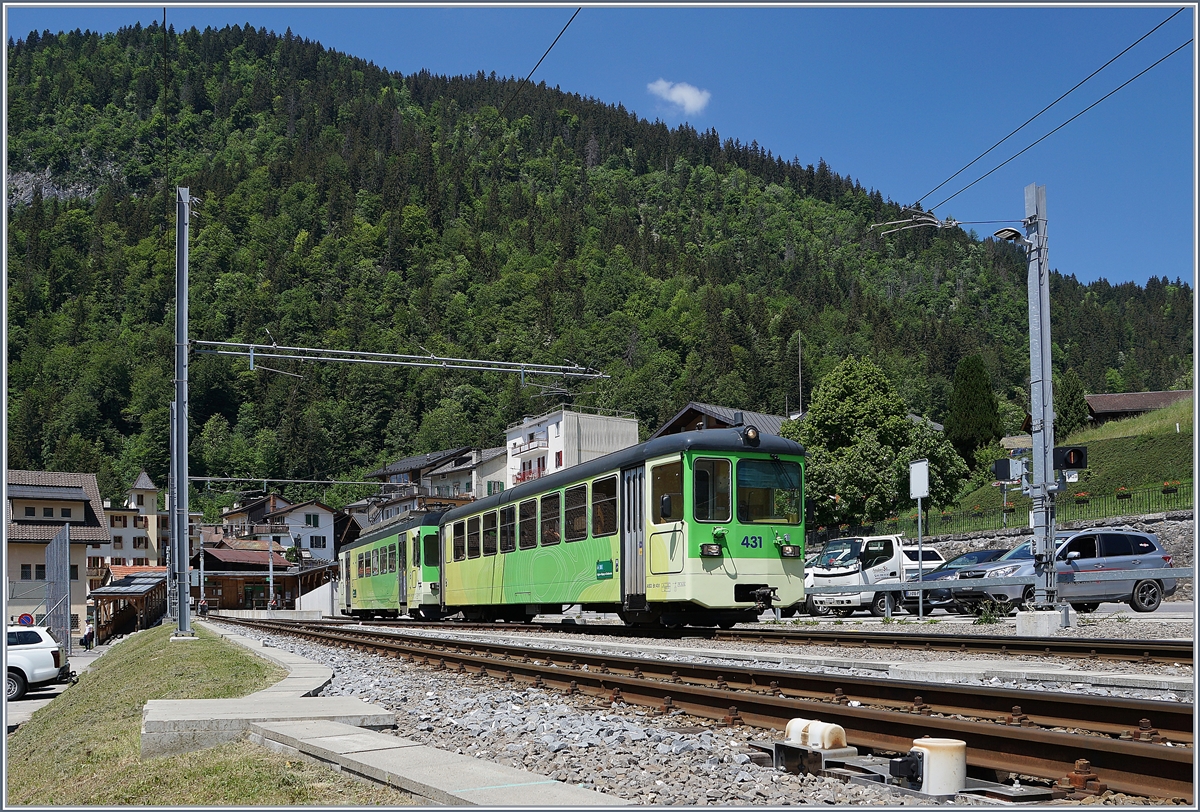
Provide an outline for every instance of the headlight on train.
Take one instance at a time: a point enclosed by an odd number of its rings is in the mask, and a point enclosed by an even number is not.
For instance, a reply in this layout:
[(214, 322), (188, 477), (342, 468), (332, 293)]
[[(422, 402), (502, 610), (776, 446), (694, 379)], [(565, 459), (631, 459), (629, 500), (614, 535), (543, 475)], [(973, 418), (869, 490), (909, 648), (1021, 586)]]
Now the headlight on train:
[(705, 543), (700, 545), (700, 555), (706, 557), (720, 557), (722, 553), (721, 545), (717, 543)]
[(781, 545), (780, 552), (782, 557), (790, 557), (797, 558), (801, 556), (801, 547), (798, 545)]

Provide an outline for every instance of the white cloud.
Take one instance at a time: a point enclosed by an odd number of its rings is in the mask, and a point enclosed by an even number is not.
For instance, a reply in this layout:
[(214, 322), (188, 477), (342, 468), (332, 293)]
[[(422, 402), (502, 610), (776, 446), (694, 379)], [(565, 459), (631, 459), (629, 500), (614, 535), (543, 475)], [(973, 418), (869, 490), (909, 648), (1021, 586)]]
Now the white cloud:
[(702, 90), (686, 82), (672, 83), (661, 78), (656, 81), (647, 85), (648, 92), (681, 108), (684, 113), (691, 114), (703, 111), (711, 97), (711, 93), (706, 90)]

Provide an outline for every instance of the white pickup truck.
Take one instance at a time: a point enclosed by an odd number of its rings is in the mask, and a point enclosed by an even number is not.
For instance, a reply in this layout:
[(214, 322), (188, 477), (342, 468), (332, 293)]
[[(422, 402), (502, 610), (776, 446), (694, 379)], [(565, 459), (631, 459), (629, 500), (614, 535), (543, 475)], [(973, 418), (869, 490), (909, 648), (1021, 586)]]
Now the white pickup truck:
[[(932, 570), (945, 561), (938, 551), (925, 546), (920, 557), (916, 545), (909, 545), (901, 535), (838, 538), (828, 543), (807, 572), (813, 575), (813, 586), (856, 586), (901, 582), (918, 572)], [(890, 593), (869, 591), (834, 593), (813, 593), (811, 598), (816, 607), (827, 609), (842, 617), (846, 617), (861, 609), (868, 609), (874, 616), (884, 616), (887, 611), (886, 602)], [(900, 594), (891, 594), (892, 607), (899, 606), (901, 598)]]
[(7, 665), (6, 699), (10, 701), (21, 698), (27, 690), (70, 681), (73, 676), (65, 650), (46, 627), (34, 626), (9, 625), (7, 631), (6, 653)]

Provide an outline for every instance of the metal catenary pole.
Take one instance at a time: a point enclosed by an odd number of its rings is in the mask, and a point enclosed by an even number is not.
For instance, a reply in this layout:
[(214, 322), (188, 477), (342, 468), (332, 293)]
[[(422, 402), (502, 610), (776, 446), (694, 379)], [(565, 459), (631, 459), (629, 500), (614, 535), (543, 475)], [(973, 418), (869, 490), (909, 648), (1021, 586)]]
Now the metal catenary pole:
[(1056, 573), (1054, 563), (1054, 498), (1053, 455), (1054, 441), (1049, 292), (1049, 271), (1047, 257), (1047, 219), (1045, 186), (1030, 184), (1024, 188), (1026, 218), (1024, 222), (1026, 232), (1028, 264), (1028, 298), (1030, 326), (1031, 418), (1032, 424), (1033, 470), (1028, 492), (1033, 503), (1035, 571), (1040, 580), (1035, 586), (1034, 604), (1038, 608), (1052, 608), (1057, 602)]
[(174, 458), (172, 458), (176, 496), (172, 504), (172, 548), (175, 573), (168, 572), (168, 578), (176, 578), (178, 607), (177, 612), (179, 635), (192, 636), (189, 611), (188, 502), (188, 271), (188, 236), (190, 220), (190, 196), (188, 187), (177, 187), (176, 255), (175, 392)]

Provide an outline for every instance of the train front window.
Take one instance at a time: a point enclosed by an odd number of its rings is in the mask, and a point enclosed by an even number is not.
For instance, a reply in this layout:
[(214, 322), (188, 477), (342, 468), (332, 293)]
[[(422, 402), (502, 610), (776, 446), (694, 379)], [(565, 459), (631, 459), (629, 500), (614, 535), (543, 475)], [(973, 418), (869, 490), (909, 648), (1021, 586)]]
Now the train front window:
[(721, 522), (730, 520), (731, 487), (731, 465), (728, 460), (718, 459), (697, 459), (693, 470), (694, 516), (697, 521)]
[(737, 466), (737, 503), (738, 521), (744, 523), (799, 524), (801, 513), (801, 472), (798, 463), (772, 460), (740, 460)]

